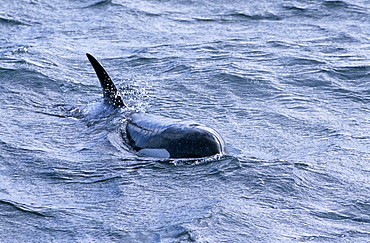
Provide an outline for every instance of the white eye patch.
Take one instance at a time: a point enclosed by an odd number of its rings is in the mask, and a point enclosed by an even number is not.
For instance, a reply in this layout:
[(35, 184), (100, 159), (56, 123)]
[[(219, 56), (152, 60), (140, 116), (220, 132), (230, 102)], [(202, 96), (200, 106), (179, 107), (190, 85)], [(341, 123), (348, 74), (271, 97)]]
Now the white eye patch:
[(152, 157), (159, 158), (170, 158), (170, 153), (165, 149), (144, 148), (144, 149), (139, 150), (138, 153), (140, 155)]

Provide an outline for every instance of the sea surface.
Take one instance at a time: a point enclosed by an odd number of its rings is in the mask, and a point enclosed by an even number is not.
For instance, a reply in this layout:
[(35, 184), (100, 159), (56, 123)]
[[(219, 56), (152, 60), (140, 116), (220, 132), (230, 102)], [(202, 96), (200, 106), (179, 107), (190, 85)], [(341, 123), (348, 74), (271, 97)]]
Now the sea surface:
[[(370, 242), (370, 0), (334, 1), (315, 0), (243, 1), (203, 0), (16, 0), (0, 0), (0, 242), (244, 242)], [(128, 109), (203, 123), (217, 130), (227, 143), (228, 154), (222, 157), (193, 160), (163, 160), (138, 156), (123, 145), (119, 132), (127, 117)], [(101, 62), (121, 91), (129, 108), (116, 111), (104, 103), (98, 80), (86, 57), (86, 53), (92, 54)]]

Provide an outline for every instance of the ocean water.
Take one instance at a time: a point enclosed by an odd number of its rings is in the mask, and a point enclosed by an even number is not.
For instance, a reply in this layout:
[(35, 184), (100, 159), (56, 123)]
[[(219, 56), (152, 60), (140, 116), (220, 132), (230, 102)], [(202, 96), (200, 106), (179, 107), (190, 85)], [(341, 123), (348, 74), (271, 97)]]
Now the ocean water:
[[(135, 1), (113, 0), (23, 0), (13, 1), (1, 0), (0, 9), (0, 242), (355, 242), (370, 242), (370, 0), (339, 1), (307, 0), (253, 1), (193, 0), (141, 0)], [(228, 156), (201, 160), (161, 160), (136, 156), (122, 146), (118, 128), (124, 123), (126, 110), (112, 110), (104, 104), (98, 81), (84, 53), (91, 53), (102, 63), (120, 89), (131, 109), (177, 118), (195, 120), (216, 129), (225, 139), (228, 149)]]

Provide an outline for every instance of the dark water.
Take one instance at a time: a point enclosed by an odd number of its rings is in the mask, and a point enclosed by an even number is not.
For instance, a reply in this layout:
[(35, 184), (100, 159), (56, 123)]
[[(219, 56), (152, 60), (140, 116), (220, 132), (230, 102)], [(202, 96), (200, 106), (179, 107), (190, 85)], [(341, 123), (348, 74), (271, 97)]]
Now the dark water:
[[(27, 0), (11, 1), (1, 0), (0, 9), (0, 242), (370, 242), (370, 0), (341, 1), (265, 1), (190, 1), (149, 1)], [(176, 118), (192, 119), (214, 128), (222, 134), (228, 145), (229, 155), (218, 160), (196, 161), (161, 161), (136, 156), (121, 146), (118, 131), (125, 111), (114, 111), (104, 105), (98, 81), (85, 56), (86, 52), (93, 54), (101, 61), (125, 95), (126, 101), (132, 108)]]

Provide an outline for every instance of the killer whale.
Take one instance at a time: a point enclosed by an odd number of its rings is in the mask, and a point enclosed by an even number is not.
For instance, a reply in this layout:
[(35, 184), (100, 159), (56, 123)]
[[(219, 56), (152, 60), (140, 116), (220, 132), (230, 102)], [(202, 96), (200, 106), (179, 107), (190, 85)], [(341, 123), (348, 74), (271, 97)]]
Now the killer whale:
[[(222, 155), (226, 153), (226, 148), (225, 143), (221, 136), (215, 130), (196, 122), (186, 121), (140, 112), (133, 112), (130, 115), (123, 129), (121, 129), (121, 135), (128, 146), (140, 155), (161, 158), (198, 158), (207, 157), (215, 155)], [(100, 63), (91, 55), (87, 53), (87, 57), (94, 69), (102, 87), (105, 101), (115, 108), (125, 108), (126, 106), (120, 93), (107, 73)]]

